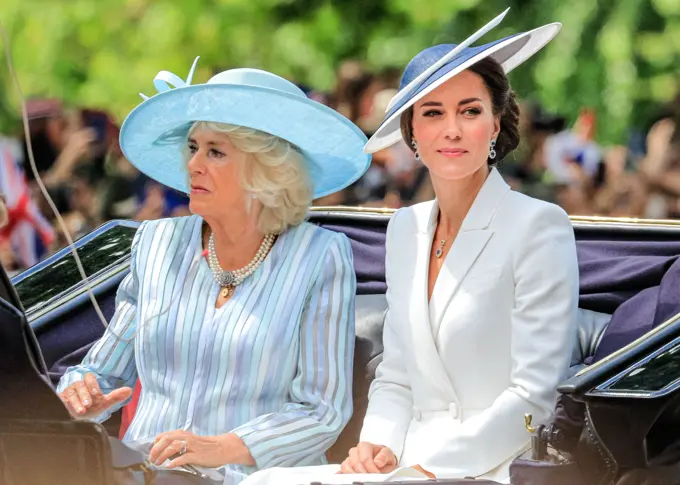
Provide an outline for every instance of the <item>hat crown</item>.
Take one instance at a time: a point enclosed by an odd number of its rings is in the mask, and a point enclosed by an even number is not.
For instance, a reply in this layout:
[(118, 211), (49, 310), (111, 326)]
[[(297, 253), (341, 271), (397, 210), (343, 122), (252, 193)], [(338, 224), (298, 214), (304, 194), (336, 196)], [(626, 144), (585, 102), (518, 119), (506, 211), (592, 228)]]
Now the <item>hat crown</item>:
[(416, 55), (407, 65), (402, 76), (400, 86), (400, 90), (403, 89), (419, 76), (443, 57), (457, 47), (457, 44), (439, 44), (425, 49)]
[(212, 77), (206, 84), (223, 84), (252, 86), (266, 88), (284, 92), (294, 95), (306, 97), (304, 92), (293, 83), (279, 76), (269, 72), (257, 69), (249, 68), (238, 68), (221, 72)]

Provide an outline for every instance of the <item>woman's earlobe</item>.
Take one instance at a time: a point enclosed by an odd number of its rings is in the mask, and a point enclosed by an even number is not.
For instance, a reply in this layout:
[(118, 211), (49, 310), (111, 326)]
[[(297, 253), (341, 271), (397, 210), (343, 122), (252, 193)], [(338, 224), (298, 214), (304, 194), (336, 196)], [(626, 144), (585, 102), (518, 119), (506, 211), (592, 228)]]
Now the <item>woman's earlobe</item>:
[(501, 129), (501, 121), (499, 117), (495, 117), (494, 120), (494, 128), (493, 139), (497, 139), (499, 137)]

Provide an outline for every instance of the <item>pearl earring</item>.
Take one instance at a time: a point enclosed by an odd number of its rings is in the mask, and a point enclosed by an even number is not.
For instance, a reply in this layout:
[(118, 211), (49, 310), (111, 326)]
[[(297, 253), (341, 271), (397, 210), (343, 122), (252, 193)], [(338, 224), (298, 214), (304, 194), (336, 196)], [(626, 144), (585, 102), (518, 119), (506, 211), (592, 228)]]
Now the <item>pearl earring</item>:
[(417, 143), (415, 139), (413, 139), (412, 141), (412, 145), (414, 152), (416, 161), (421, 161), (420, 156), (418, 149)]
[(496, 140), (491, 140), (490, 144), (489, 159), (495, 159), (496, 155), (497, 155), (495, 150)]

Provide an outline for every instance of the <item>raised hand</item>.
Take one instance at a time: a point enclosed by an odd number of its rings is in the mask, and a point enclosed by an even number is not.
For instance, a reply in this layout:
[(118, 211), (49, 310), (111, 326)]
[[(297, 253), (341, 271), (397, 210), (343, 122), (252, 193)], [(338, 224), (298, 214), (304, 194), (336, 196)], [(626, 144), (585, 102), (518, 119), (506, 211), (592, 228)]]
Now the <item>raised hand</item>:
[(88, 372), (82, 381), (75, 382), (62, 391), (59, 395), (71, 415), (76, 418), (85, 419), (96, 417), (111, 407), (127, 399), (131, 396), (133, 391), (130, 387), (125, 387), (117, 389), (107, 394), (103, 394), (101, 390), (98, 382), (94, 374)]

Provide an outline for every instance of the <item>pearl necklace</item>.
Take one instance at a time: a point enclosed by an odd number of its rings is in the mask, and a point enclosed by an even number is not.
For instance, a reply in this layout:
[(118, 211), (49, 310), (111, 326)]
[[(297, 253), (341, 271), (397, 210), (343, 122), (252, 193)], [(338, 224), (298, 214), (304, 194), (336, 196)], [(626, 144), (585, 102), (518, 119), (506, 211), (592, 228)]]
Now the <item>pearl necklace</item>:
[(221, 268), (215, 250), (214, 236), (211, 232), (208, 248), (209, 252), (208, 259), (209, 266), (213, 274), (215, 281), (222, 287), (221, 296), (225, 298), (231, 297), (237, 285), (241, 284), (247, 277), (254, 273), (257, 268), (265, 259), (272, 247), (276, 239), (276, 234), (267, 234), (264, 238), (254, 258), (245, 266), (239, 269), (232, 271), (226, 271)]

